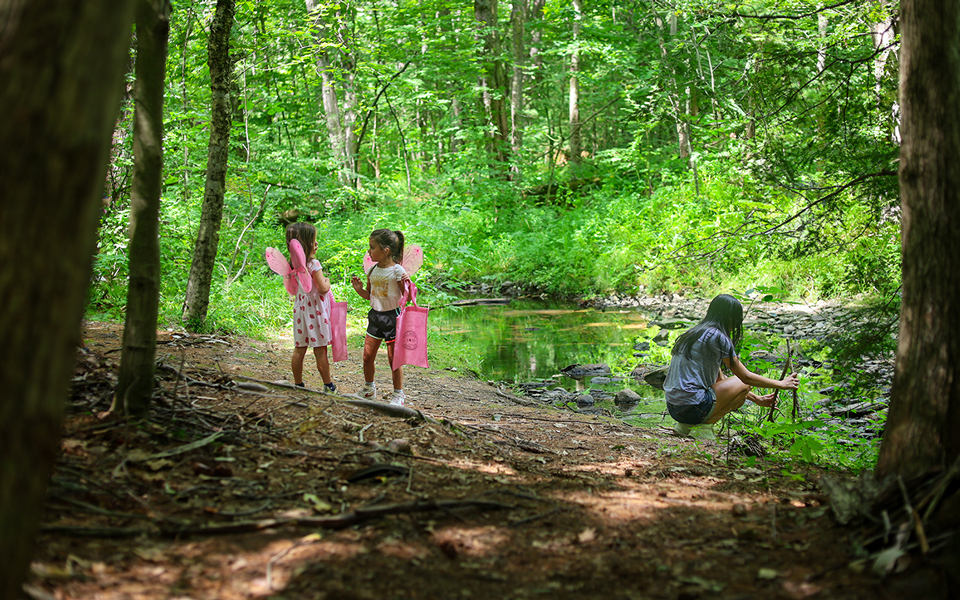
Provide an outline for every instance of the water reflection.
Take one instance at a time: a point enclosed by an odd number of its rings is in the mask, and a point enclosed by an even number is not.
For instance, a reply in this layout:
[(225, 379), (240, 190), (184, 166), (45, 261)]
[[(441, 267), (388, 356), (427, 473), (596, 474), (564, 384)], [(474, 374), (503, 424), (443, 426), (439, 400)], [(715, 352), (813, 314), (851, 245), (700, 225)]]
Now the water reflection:
[(577, 363), (606, 363), (614, 369), (630, 362), (638, 332), (647, 327), (648, 317), (636, 311), (598, 311), (556, 301), (514, 300), (508, 305), (474, 306), (458, 309), (446, 308), (431, 312), (431, 322), (440, 328), (440, 335), (451, 336), (475, 351), (481, 359), (481, 376), (486, 379), (517, 383), (551, 378), (560, 372), (561, 368)]

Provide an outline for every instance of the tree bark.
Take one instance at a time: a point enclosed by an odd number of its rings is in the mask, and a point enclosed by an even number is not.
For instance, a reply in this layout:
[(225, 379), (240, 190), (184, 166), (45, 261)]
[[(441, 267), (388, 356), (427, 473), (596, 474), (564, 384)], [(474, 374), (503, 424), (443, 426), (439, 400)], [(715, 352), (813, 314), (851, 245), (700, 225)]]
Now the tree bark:
[[(891, 80), (890, 70), (896, 71), (895, 38), (896, 40), (895, 20), (888, 3), (884, 0), (880, 5), (883, 11), (884, 17), (882, 21), (870, 24), (871, 37), (876, 55), (874, 59), (874, 90), (876, 98), (877, 108), (883, 122), (887, 122), (891, 141), (896, 144), (900, 144), (899, 123), (899, 107), (895, 98), (890, 98), (889, 92), (884, 94), (884, 82)], [(889, 65), (893, 56), (893, 66)]]
[(499, 57), (501, 49), (497, 25), (497, 0), (475, 0), (474, 5), (476, 19), (482, 42), (482, 66), (480, 83), (481, 95), (480, 99), (487, 125), (490, 131), (488, 135), (489, 140), (488, 151), (496, 161), (502, 163), (506, 161), (506, 149), (509, 133), (509, 116), (505, 100), (509, 94), (503, 62)]
[(511, 19), (512, 41), (514, 59), (513, 74), (511, 81), (511, 144), (514, 155), (521, 151), (524, 125), (523, 114), (524, 105), (525, 59), (524, 37), (527, 14), (527, 0), (513, 0), (511, 11)]
[(903, 294), (901, 308), (900, 333), (890, 407), (877, 468), (878, 476), (894, 473), (909, 476), (953, 462), (960, 451), (960, 259), (960, 165), (955, 158), (960, 154), (960, 119), (955, 111), (960, 102), (960, 3), (935, 0), (901, 0), (901, 92), (903, 141), (900, 154)]
[[(321, 96), (331, 150), (338, 170), (337, 179), (343, 186), (356, 187), (358, 182), (357, 169), (359, 142), (356, 126), (358, 101), (355, 82), (356, 72), (356, 57), (349, 49), (352, 44), (347, 16), (350, 10), (346, 4), (338, 5), (332, 14), (327, 14), (328, 7), (322, 6), (319, 0), (305, 0), (306, 7), (313, 20), (318, 49), (317, 54), (317, 66), (321, 76)], [(340, 49), (335, 54), (325, 48), (332, 40)], [(342, 108), (338, 93), (338, 87), (342, 87)]]
[(171, 5), (169, 0), (139, 0), (136, 13), (137, 42), (133, 152), (134, 156), (130, 214), (129, 275), (126, 316), (120, 370), (111, 411), (120, 414), (141, 417), (148, 413), (154, 385), (156, 338), (160, 285), (159, 219), (163, 164), (163, 118), (165, 74)]
[(0, 598), (19, 598), (33, 550), (46, 488), (56, 457), (64, 404), (76, 356), (76, 343), (88, 285), (112, 133), (121, 95), (134, 6), (132, 1), (78, 3), (59, 0), (0, 0), (0, 149), (0, 265), (0, 332), (4, 357), (0, 364), (0, 505)]
[(582, 20), (583, 0), (572, 0), (574, 11), (574, 19), (572, 27), (573, 33), (573, 48), (570, 59), (569, 101), (569, 125), (570, 129), (569, 140), (570, 155), (569, 161), (574, 164), (580, 164), (582, 149), (579, 97), (580, 52), (578, 46)]
[(232, 68), (229, 53), (230, 34), (234, 18), (235, 0), (217, 0), (217, 7), (211, 26), (208, 48), (208, 66), (210, 71), (212, 103), (210, 133), (205, 185), (200, 224), (189, 274), (184, 305), (183, 320), (188, 329), (195, 331), (199, 329), (206, 319), (213, 274), (218, 247), (224, 200), (226, 171), (228, 162), (232, 109), (230, 99), (230, 83)]

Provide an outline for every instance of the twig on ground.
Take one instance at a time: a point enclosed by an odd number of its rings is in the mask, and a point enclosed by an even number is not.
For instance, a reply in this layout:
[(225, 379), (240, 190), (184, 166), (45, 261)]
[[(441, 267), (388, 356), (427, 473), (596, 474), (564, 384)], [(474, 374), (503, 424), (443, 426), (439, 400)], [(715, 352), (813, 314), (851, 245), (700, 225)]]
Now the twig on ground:
[(930, 550), (929, 544), (925, 533), (922, 521), (918, 513), (911, 503), (908, 492), (901, 476), (897, 475), (897, 481), (903, 495), (904, 503), (904, 508), (908, 515), (909, 519), (912, 523), (916, 532), (922, 553), (925, 554)]

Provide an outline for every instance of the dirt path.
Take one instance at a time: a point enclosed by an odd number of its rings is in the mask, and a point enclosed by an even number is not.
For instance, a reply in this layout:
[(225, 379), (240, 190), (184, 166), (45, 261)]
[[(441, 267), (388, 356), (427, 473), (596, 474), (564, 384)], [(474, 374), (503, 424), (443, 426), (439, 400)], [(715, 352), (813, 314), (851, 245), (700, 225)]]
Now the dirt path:
[[(91, 323), (86, 330), (87, 350), (80, 356), (58, 468), (51, 485), (40, 546), (30, 583), (35, 598), (424, 598), (881, 598), (881, 583), (868, 572), (852, 568), (855, 531), (835, 526), (815, 487), (816, 469), (790, 473), (768, 460), (748, 469), (741, 459), (725, 457), (725, 446), (678, 439), (659, 429), (637, 429), (608, 418), (517, 404), (492, 386), (447, 372), (407, 368), (407, 405), (429, 419), (400, 419), (351, 404), (349, 400), (273, 386), (238, 388), (244, 377), (271, 382), (287, 375), (290, 355), (286, 340), (270, 344), (236, 338), (162, 335), (160, 381), (150, 425), (134, 428), (96, 416), (109, 407), (122, 334), (118, 325)], [(358, 350), (333, 368), (342, 392), (354, 392), (362, 381)], [(390, 388), (381, 363), (378, 372), (380, 389)], [(311, 372), (306, 383), (319, 386), (319, 378)]]

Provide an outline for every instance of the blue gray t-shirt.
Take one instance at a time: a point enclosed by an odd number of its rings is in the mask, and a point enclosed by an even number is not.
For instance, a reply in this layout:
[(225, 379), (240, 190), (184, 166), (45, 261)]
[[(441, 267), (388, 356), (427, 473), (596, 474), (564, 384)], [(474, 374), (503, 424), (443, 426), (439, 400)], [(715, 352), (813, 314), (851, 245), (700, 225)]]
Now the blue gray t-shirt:
[(733, 343), (725, 333), (715, 327), (705, 330), (690, 348), (689, 359), (679, 354), (673, 355), (663, 387), (668, 403), (677, 406), (698, 404), (700, 393), (713, 385), (717, 379), (721, 363), (723, 358), (735, 358), (737, 354)]

